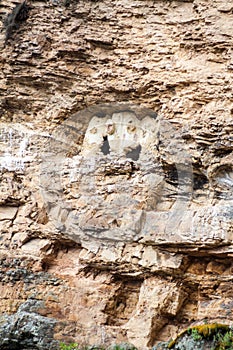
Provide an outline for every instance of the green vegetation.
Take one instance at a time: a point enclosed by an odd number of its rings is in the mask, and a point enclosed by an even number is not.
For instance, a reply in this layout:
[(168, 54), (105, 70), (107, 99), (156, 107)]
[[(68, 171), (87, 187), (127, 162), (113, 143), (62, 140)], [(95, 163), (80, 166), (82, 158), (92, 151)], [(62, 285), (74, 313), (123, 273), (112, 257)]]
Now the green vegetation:
[(216, 346), (214, 350), (218, 350), (233, 349), (233, 333), (231, 329), (224, 334), (218, 333), (215, 338), (215, 340)]
[(214, 323), (212, 324), (207, 324), (191, 327), (185, 330), (178, 335), (175, 340), (173, 340), (168, 344), (167, 349), (175, 349), (177, 344), (187, 335), (191, 337), (196, 343), (202, 341), (202, 343), (208, 342), (212, 344), (212, 350), (233, 350), (233, 332), (231, 328), (227, 325), (223, 324)]
[(192, 328), (191, 333), (193, 340), (197, 341), (202, 339), (202, 335), (199, 333), (197, 329), (193, 329)]
[(61, 344), (60, 342), (60, 349), (63, 350), (78, 350), (79, 348), (77, 343), (74, 343), (66, 344), (62, 342)]
[[(163, 342), (156, 345), (151, 349), (154, 350), (185, 349), (188, 350), (198, 349), (202, 350), (206, 348), (213, 350), (233, 350), (233, 329), (227, 325), (223, 324), (216, 323), (208, 324), (194, 326), (189, 328), (180, 333), (174, 340), (167, 342)], [(77, 343), (73, 343), (69, 344), (61, 343), (60, 346), (60, 350), (137, 350), (137, 348), (131, 344), (126, 343), (116, 344), (112, 345), (108, 347), (102, 346), (81, 346)]]

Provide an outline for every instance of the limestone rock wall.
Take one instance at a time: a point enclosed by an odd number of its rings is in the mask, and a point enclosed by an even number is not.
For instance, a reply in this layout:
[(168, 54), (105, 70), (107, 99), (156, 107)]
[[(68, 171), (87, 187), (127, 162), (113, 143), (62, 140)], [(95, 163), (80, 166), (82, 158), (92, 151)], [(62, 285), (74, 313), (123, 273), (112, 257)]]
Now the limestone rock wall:
[[(233, 7), (230, 2), (221, 0), (159, 1), (58, 0), (17, 2), (0, 0), (1, 29), (0, 38), (0, 227), (1, 236), (0, 257), (0, 295), (1, 331), (4, 336), (3, 350), (16, 342), (29, 349), (54, 348), (59, 341), (99, 344), (129, 341), (142, 350), (151, 347), (159, 341), (169, 339), (186, 327), (205, 320), (232, 323), (232, 236), (233, 230), (232, 213), (233, 175), (232, 68)], [(25, 326), (13, 340), (8, 334), (17, 328), (16, 317), (33, 325), (32, 332)], [(50, 324), (45, 341), (41, 341), (46, 324)], [(40, 327), (34, 327), (35, 320), (39, 320)]]

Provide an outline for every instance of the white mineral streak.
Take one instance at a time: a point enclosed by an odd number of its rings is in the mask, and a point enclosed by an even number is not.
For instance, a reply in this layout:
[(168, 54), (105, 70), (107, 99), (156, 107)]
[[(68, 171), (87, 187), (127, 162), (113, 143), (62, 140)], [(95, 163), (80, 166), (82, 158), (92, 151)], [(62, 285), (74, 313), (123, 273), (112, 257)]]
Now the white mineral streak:
[(17, 171), (24, 171), (25, 163), (29, 161), (30, 157), (28, 156), (26, 151), (29, 143), (28, 139), (25, 135), (21, 134), (15, 134), (11, 128), (9, 130), (5, 129), (1, 130), (0, 137), (1, 152), (0, 161), (0, 170)]

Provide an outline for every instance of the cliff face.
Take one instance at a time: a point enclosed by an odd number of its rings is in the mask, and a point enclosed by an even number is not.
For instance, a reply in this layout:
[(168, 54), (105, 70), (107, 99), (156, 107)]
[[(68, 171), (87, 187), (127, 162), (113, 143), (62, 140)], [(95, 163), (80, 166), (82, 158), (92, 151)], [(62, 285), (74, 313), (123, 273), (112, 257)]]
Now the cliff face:
[(55, 349), (58, 341), (76, 341), (80, 343), (101, 344), (128, 341), (140, 348), (151, 347), (159, 341), (169, 339), (186, 327), (202, 321), (232, 323), (233, 296), (232, 291), (233, 176), (232, 69), (233, 6), (227, 1), (138, 1), (29, 1), (20, 5), (16, 2), (1, 0), (0, 5), (1, 24), (0, 87), (0, 180), (1, 279), (0, 283), (1, 349), (17, 348), (18, 344), (27, 349)]

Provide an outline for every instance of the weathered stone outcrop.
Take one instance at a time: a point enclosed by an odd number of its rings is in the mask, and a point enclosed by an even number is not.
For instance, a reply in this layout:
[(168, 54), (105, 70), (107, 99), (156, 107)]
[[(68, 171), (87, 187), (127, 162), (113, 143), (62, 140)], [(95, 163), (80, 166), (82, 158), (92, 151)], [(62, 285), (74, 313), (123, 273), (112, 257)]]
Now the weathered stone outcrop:
[(53, 349), (57, 349), (59, 343), (53, 340), (53, 330), (55, 323), (55, 319), (50, 319), (41, 315), (37, 313), (38, 309), (43, 308), (43, 303), (33, 300), (29, 300), (21, 305), (18, 309), (17, 313), (11, 316), (1, 316), (1, 325), (0, 329), (1, 335), (0, 346), (2, 350), (6, 349), (7, 350), (29, 349), (34, 350)]
[[(0, 41), (0, 227), (1, 235), (0, 258), (0, 312), (8, 323), (1, 325), (2, 346), (11, 346), (13, 340), (26, 348), (55, 347), (59, 341), (100, 344), (129, 341), (139, 348), (144, 349), (175, 336), (184, 328), (203, 321), (232, 323), (232, 287), (233, 179), (232, 66), (233, 7), (229, 2), (221, 0), (159, 1), (74, 1), (28, 1), (19, 6), (17, 1), (1, 0), (0, 5), (1, 26)], [(39, 310), (21, 310), (33, 300), (34, 305), (42, 305)], [(34, 330), (30, 331), (29, 344), (23, 335), (32, 324)], [(43, 340), (41, 336), (48, 324), (48, 337)]]

